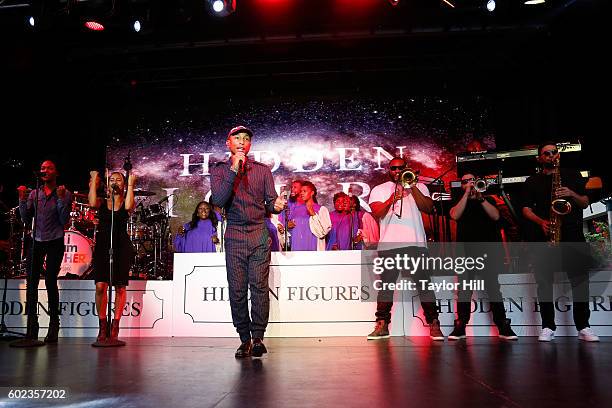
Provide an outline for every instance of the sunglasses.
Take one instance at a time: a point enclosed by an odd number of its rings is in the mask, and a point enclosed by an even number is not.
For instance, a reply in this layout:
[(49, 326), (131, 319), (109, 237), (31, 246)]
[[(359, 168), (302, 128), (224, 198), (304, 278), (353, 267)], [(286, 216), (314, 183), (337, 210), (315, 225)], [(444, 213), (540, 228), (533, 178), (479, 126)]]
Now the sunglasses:
[(401, 170), (405, 168), (405, 164), (404, 166), (390, 166), (390, 170)]
[(557, 149), (553, 149), (555, 150), (543, 151), (541, 154), (541, 155), (549, 157), (551, 156), (555, 156), (558, 152), (558, 150)]
[(469, 179), (465, 179), (461, 180), (461, 184), (465, 184), (464, 185), (469, 183), (475, 181), (475, 178), (467, 178)]

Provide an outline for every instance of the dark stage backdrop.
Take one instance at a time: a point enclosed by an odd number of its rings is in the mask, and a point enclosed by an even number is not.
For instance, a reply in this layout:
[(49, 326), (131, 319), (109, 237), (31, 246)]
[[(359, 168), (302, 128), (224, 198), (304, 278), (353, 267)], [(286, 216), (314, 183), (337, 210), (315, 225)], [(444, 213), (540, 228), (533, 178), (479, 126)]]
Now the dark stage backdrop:
[[(210, 198), (209, 170), (213, 164), (228, 157), (225, 141), (228, 130), (238, 124), (246, 125), (255, 132), (249, 157), (270, 165), (278, 189), (296, 179), (308, 179), (318, 187), (318, 202), (333, 210), (331, 198), (338, 190), (348, 192), (349, 187), (366, 203), (372, 187), (387, 180), (387, 165), (393, 155), (404, 155), (412, 167), (419, 170), (422, 176), (435, 178), (454, 166), (456, 152), (465, 150), (469, 144), (479, 143), (486, 149), (495, 149), (495, 137), (489, 126), (490, 102), (483, 97), (447, 98), (425, 97), (377, 98), (346, 97), (342, 98), (310, 98), (246, 100), (224, 100), (214, 105), (186, 104), (180, 107), (141, 106), (138, 111), (126, 111), (112, 131), (112, 143), (107, 149), (107, 167), (112, 170), (122, 169), (125, 156), (130, 152), (135, 174), (139, 175), (138, 188), (155, 192), (145, 203), (155, 203), (168, 196), (174, 226), (189, 219), (198, 201)], [(457, 177), (453, 168), (444, 178), (447, 183)]]

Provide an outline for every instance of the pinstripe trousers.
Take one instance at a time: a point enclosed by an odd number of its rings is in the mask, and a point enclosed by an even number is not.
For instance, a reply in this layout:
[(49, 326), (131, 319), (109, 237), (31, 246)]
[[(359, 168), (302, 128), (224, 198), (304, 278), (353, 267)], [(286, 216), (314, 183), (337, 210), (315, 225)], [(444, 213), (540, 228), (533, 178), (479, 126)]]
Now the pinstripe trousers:
[[(228, 225), (225, 234), (225, 246), (227, 277), (228, 281), (230, 302), (233, 323), (243, 343), (253, 337), (263, 338), (268, 322), (270, 301), (269, 296), (269, 266), (271, 257), (268, 231), (264, 223), (260, 225), (242, 226)], [(249, 317), (248, 298), (248, 289), (250, 289), (251, 307), (251, 312)]]

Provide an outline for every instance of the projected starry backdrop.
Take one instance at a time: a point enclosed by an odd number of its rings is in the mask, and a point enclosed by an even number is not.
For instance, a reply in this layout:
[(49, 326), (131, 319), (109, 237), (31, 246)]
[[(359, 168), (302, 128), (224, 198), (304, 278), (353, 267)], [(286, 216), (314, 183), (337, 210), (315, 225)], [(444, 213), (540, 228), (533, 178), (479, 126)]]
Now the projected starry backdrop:
[[(403, 154), (413, 168), (418, 169), (423, 177), (436, 178), (454, 165), (456, 152), (465, 151), (469, 144), (479, 143), (486, 149), (495, 148), (495, 138), (489, 127), (490, 105), (487, 100), (479, 97), (464, 98), (406, 97), (401, 99), (359, 98), (337, 98), (261, 100), (253, 101), (227, 99), (212, 105), (186, 105), (178, 108), (140, 107), (138, 112), (126, 113), (112, 134), (112, 143), (107, 150), (107, 168), (122, 169), (124, 159), (130, 152), (134, 171), (139, 177), (137, 188), (157, 193), (145, 200), (144, 205), (155, 203), (171, 194), (172, 225), (187, 221), (198, 201), (209, 197), (210, 183), (208, 169), (215, 163), (228, 158), (225, 143), (228, 130), (239, 123), (251, 128), (255, 134), (249, 157), (267, 164), (271, 167), (278, 190), (297, 178), (310, 180), (318, 187), (318, 202), (333, 210), (331, 199), (334, 193), (350, 188), (366, 202), (371, 188), (387, 179), (386, 171), (390, 156)], [(454, 168), (443, 179), (447, 183), (457, 177)]]

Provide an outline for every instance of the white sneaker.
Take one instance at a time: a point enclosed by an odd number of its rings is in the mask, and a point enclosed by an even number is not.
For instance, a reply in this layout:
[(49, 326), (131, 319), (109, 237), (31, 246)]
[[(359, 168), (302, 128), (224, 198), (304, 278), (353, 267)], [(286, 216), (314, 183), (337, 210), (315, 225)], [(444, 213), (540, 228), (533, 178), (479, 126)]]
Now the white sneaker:
[(554, 338), (554, 331), (549, 328), (544, 328), (538, 338), (538, 341), (545, 342), (549, 342), (553, 340)]
[(597, 342), (601, 340), (599, 338), (590, 327), (587, 327), (581, 330), (580, 329), (578, 336), (579, 340), (587, 341), (588, 342)]

